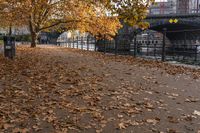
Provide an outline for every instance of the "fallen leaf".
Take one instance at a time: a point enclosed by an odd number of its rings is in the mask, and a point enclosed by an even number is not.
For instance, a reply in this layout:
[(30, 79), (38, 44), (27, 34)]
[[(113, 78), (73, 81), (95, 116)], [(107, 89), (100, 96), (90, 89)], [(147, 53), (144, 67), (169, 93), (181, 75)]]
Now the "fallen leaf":
[(20, 129), (22, 128), (15, 128), (11, 131), (14, 133), (28, 133), (29, 130), (26, 128)]
[(122, 122), (118, 124), (120, 130), (121, 129), (125, 129), (126, 128), (125, 123)]
[(167, 133), (176, 133), (178, 132), (174, 129), (167, 129)]
[(195, 110), (193, 114), (196, 115), (200, 116), (200, 111)]
[(189, 115), (188, 115), (184, 117), (184, 120), (188, 121), (192, 121), (193, 117)]
[(117, 114), (118, 118), (123, 118), (123, 115), (118, 114), (118, 116)]
[(172, 116), (168, 116), (168, 119), (170, 123), (179, 123), (179, 119), (176, 118)]
[(200, 100), (198, 99), (192, 98), (190, 99), (186, 99), (185, 102), (191, 102), (189, 103), (194, 102), (198, 102)]
[(98, 129), (97, 128), (96, 133), (102, 133), (103, 130), (102, 129)]
[(154, 119), (147, 119), (146, 122), (151, 124), (156, 125), (159, 121), (160, 120)]
[(43, 128), (40, 128), (36, 125), (32, 126), (32, 127), (36, 132), (42, 129)]
[(8, 124), (4, 124), (2, 128), (4, 129), (8, 129), (12, 127), (14, 127), (14, 125)]

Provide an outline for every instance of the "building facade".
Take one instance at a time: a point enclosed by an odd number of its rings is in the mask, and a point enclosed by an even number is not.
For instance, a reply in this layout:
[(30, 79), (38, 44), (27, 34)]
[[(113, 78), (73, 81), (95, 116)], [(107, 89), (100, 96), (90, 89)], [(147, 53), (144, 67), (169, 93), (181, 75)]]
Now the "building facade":
[(177, 5), (177, 13), (180, 14), (188, 14), (190, 10), (189, 2), (190, 4), (189, 0), (177, 0), (176, 7)]
[(154, 5), (151, 6), (149, 10), (149, 13), (153, 15), (160, 14), (181, 14), (196, 13), (200, 13), (200, 0), (157, 0)]
[(200, 0), (189, 0), (189, 3), (190, 13), (200, 13), (199, 8), (200, 10)]
[(154, 5), (151, 6), (149, 12), (149, 13), (153, 15), (160, 14), (172, 14), (176, 13), (176, 0), (157, 0)]

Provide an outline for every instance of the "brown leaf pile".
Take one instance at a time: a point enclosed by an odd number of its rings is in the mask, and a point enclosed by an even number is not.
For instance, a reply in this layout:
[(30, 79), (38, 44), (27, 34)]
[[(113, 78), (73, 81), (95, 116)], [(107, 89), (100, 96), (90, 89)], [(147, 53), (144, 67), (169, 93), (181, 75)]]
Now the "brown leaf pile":
[[(173, 66), (167, 65), (164, 67), (163, 63), (152, 62), (144, 60), (121, 56), (117, 57), (111, 56), (106, 56), (99, 53), (96, 54), (69, 49), (55, 48), (39, 48), (33, 49), (19, 46), (16, 59), (12, 61), (0, 56), (0, 132), (18, 132), (22, 133), (31, 132), (46, 132), (50, 133), (59, 132), (63, 133), (70, 132), (121, 132), (121, 130), (128, 132), (139, 132), (143, 131), (146, 132), (157, 131), (155, 132), (168, 131), (167, 127), (159, 125), (165, 123), (179, 124), (181, 121), (186, 121), (185, 114), (184, 118), (176, 117), (172, 114), (163, 117), (163, 113), (168, 115), (173, 108), (168, 106), (172, 100), (177, 100), (181, 95), (174, 92), (169, 92), (163, 93), (159, 90), (153, 90), (152, 87), (162, 85), (156, 79), (150, 76), (144, 76), (138, 81), (128, 80), (133, 77), (134, 72), (124, 72), (118, 71), (117, 67), (111, 69), (111, 66), (103, 66), (108, 62), (112, 60), (138, 65), (136, 67), (141, 65), (153, 67), (161, 67), (165, 68), (170, 67), (170, 72)], [(190, 98), (190, 101), (183, 104), (199, 104), (198, 100)], [(182, 72), (181, 68), (177, 68), (177, 73)], [(194, 121), (192, 115), (190, 121)], [(185, 68), (183, 71), (190, 71)], [(155, 125), (159, 127), (155, 130)], [(170, 128), (169, 132), (173, 131)], [(175, 71), (176, 67), (172, 70)]]
[(192, 74), (195, 79), (200, 77), (200, 69), (195, 69), (183, 66), (179, 66), (173, 65), (169, 63), (164, 63), (160, 61), (146, 60), (148, 59), (140, 58), (134, 58), (133, 56), (129, 56), (117, 55), (119, 56), (111, 55), (106, 55), (102, 53), (98, 52), (91, 52), (85, 51), (74, 49), (72, 49), (73, 51), (81, 54), (85, 56), (92, 56), (96, 57), (100, 59), (105, 59), (103, 60), (109, 61), (113, 60), (119, 62), (121, 62), (134, 65), (140, 66), (144, 66), (152, 68), (160, 68), (164, 70), (169, 74), (173, 75), (180, 74), (187, 74), (191, 75)]

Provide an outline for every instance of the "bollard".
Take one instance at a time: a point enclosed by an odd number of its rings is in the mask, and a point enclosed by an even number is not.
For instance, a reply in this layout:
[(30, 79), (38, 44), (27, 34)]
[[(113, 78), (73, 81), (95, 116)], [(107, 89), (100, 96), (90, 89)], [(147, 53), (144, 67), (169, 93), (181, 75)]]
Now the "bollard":
[(9, 36), (5, 36), (3, 37), (4, 43), (4, 56), (9, 58), (12, 59), (13, 59), (16, 54), (15, 41), (15, 37)]

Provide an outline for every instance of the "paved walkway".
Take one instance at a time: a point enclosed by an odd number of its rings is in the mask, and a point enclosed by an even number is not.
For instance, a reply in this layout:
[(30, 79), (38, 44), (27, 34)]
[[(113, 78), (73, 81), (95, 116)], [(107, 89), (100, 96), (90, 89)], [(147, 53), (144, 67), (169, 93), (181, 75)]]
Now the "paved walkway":
[(105, 56), (100, 53), (89, 52), (55, 47), (42, 47), (34, 49), (23, 47), (18, 48), (17, 57), (14, 61), (7, 60), (0, 56), (0, 132), (37, 132), (42, 133), (46, 132), (51, 133), (57, 132), (70, 133), (82, 132), (89, 133), (97, 132), (110, 133), (149, 133), (153, 132), (158, 133), (199, 133), (200, 127), (200, 71), (166, 64), (127, 57), (119, 56)]

